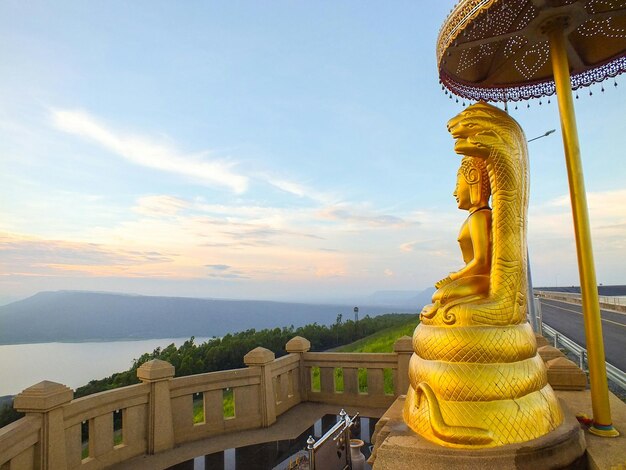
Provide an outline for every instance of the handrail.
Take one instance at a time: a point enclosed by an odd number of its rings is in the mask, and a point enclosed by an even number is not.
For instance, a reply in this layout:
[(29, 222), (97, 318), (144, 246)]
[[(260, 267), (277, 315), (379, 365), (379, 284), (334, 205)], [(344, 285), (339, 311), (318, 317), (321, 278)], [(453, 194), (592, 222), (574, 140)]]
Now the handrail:
[[(342, 409), (339, 415), (340, 419), (330, 430), (317, 441), (311, 436), (307, 439), (307, 448), (309, 459), (309, 467), (311, 470), (331, 468), (347, 469), (352, 467), (350, 445), (350, 430), (359, 414), (358, 411), (352, 418)], [(331, 437), (334, 442), (339, 441), (335, 445), (328, 442)], [(318, 453), (323, 454), (318, 457)]]
[[(569, 338), (562, 333), (551, 327), (545, 323), (542, 323), (543, 331), (553, 338), (554, 346), (558, 348), (558, 343), (573, 353), (578, 355), (579, 359), (579, 367), (583, 370), (587, 370), (583, 367), (586, 360), (587, 352), (585, 348), (579, 345), (574, 341)], [(615, 366), (605, 361), (607, 375), (610, 380), (626, 391), (626, 373)]]

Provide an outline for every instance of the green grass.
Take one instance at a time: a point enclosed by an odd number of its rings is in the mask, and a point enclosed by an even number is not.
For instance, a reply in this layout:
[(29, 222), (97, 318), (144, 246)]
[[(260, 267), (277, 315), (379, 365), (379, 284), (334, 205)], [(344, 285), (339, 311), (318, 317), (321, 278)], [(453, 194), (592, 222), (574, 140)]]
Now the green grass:
[(193, 424), (200, 424), (205, 423), (203, 398), (201, 394), (197, 399), (194, 395), (193, 404)]
[[(357, 352), (382, 353), (393, 352), (393, 345), (399, 338), (406, 335), (412, 336), (415, 328), (419, 322), (419, 316), (415, 316), (412, 320), (404, 324), (382, 330), (374, 334), (344, 346), (334, 349), (333, 352)], [(383, 369), (385, 394), (394, 394), (393, 373), (391, 369)], [(320, 376), (320, 368), (315, 366), (311, 368), (311, 379), (312, 391), (317, 392), (321, 391)], [(343, 368), (335, 368), (334, 372), (335, 392), (344, 392)], [(358, 388), (360, 393), (367, 393), (367, 369), (358, 369)]]
[[(224, 419), (235, 418), (235, 407), (233, 391), (232, 389), (227, 389), (223, 391), (223, 413)], [(195, 395), (193, 401), (193, 424), (205, 424), (204, 405), (202, 395), (198, 394)]]
[(393, 352), (393, 346), (397, 339), (405, 335), (412, 336), (415, 328), (419, 322), (419, 316), (415, 316), (412, 320), (404, 324), (388, 328), (349, 344), (340, 347), (333, 350), (335, 352), (371, 352), (380, 353)]
[(233, 393), (232, 389), (228, 388), (223, 391), (223, 403), (224, 419), (235, 418), (235, 406)]

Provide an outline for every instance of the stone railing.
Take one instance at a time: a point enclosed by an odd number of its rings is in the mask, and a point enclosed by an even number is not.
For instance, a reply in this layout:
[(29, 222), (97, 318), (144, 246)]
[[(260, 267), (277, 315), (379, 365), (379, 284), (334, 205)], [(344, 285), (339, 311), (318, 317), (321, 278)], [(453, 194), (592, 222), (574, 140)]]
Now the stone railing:
[[(230, 432), (271, 426), (279, 416), (298, 404), (307, 401), (344, 405), (387, 408), (408, 386), (408, 364), (412, 349), (410, 336), (401, 338), (394, 344), (394, 353), (309, 353), (310, 341), (297, 336), (286, 344), (287, 355), (275, 360), (274, 353), (264, 348), (255, 348), (243, 357), (246, 368), (174, 378), (174, 367), (165, 361), (153, 360), (142, 365), (136, 374), (142, 383), (74, 399), (72, 390), (64, 385), (46, 381), (28, 388), (15, 397), (14, 407), (27, 415), (0, 430), (0, 470), (31, 469), (47, 470), (102, 469), (140, 455), (155, 454), (192, 441)], [(228, 412), (223, 405), (229, 403)]]

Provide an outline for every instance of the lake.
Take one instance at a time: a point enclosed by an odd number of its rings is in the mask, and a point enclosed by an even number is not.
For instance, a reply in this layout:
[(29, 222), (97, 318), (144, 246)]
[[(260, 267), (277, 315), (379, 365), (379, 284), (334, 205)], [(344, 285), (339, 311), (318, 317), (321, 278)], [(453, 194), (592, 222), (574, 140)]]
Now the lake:
[[(147, 352), (152, 352), (157, 346), (163, 348), (172, 343), (179, 346), (190, 338), (168, 338), (133, 341), (21, 344), (17, 345), (0, 345), (0, 396), (17, 394), (24, 389), (43, 380), (48, 380), (64, 384), (74, 389), (87, 383), (91, 380), (107, 377), (114, 373), (126, 370), (132, 366), (132, 361)], [(211, 338), (194, 338), (197, 345)]]

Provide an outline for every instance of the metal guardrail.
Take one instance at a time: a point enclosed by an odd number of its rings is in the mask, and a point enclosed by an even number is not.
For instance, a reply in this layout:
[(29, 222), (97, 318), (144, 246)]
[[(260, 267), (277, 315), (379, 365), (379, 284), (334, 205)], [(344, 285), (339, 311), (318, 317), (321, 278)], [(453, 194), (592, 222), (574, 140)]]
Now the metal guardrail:
[[(535, 295), (547, 298), (554, 298), (554, 300), (570, 300), (576, 303), (581, 303), (581, 294), (577, 293), (554, 291), (550, 291), (534, 290)], [(606, 308), (611, 309), (611, 306), (626, 306), (626, 296), (613, 296), (599, 295), (598, 299), (602, 309)]]
[(598, 300), (602, 303), (616, 305), (626, 305), (626, 296), (605, 296), (601, 295)]
[(553, 343), (554, 347), (558, 348), (559, 343), (569, 351), (577, 355), (579, 359), (579, 366), (583, 371), (587, 370), (585, 366), (586, 360), (586, 349), (579, 345), (575, 342), (553, 328), (546, 324), (542, 323), (543, 332), (547, 334), (553, 338)]
[(606, 361), (606, 366), (607, 374), (608, 378), (617, 384), (623, 389), (626, 390), (626, 374), (622, 371), (616, 367), (607, 362)]
[[(548, 325), (546, 323), (542, 323), (543, 332), (553, 338), (554, 347), (558, 347), (559, 343), (566, 349), (579, 357), (579, 366), (583, 371), (587, 371), (586, 365), (587, 357), (587, 352), (585, 348), (577, 344), (577, 343)], [(626, 373), (609, 363), (605, 361), (607, 375), (608, 379), (615, 383), (623, 389), (626, 390)]]

